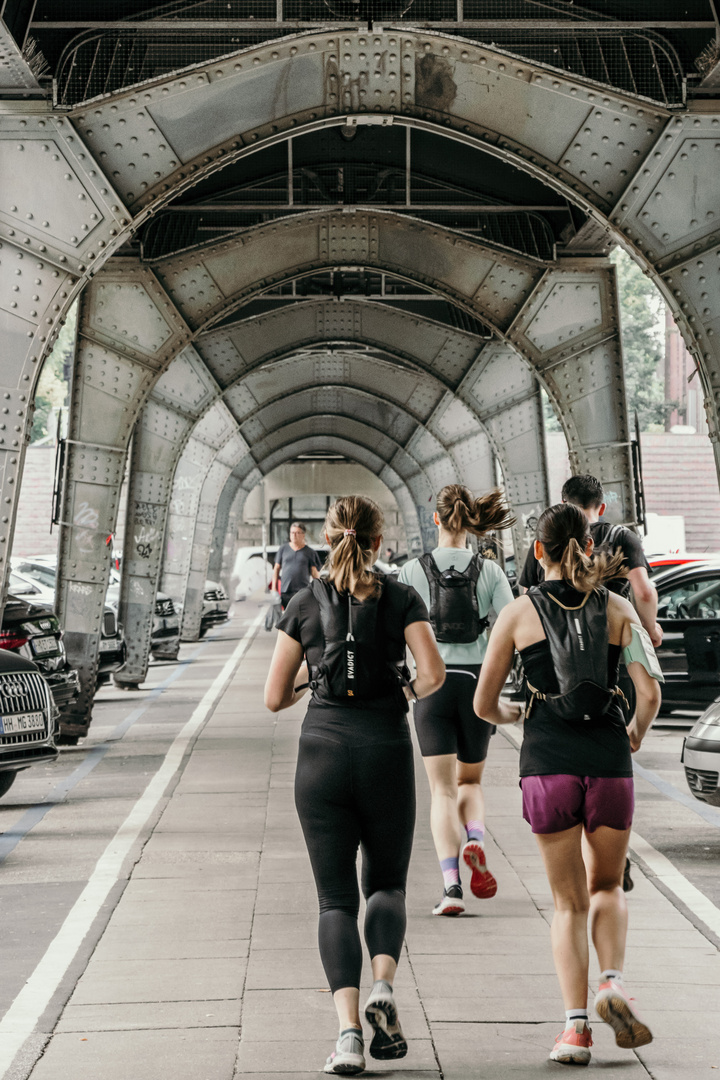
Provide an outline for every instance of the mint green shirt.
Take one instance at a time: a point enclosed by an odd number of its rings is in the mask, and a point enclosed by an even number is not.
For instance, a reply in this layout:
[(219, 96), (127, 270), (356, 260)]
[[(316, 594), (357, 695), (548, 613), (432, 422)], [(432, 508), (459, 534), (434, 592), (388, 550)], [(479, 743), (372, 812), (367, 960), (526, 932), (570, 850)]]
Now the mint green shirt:
[[(496, 614), (514, 599), (508, 580), (498, 563), (490, 559), (483, 559), (477, 582), (476, 591), (480, 618), (486, 617), (491, 608)], [(487, 648), (488, 631), (486, 629), (475, 642), (463, 643), (438, 643), (438, 649), (443, 660), (447, 665), (482, 664)], [(430, 603), (430, 591), (426, 574), (418, 559), (411, 559), (400, 568), (399, 580), (414, 587), (429, 609)], [(431, 553), (440, 571), (453, 568), (462, 573), (468, 567), (473, 555), (470, 549), (446, 548), (437, 547)]]

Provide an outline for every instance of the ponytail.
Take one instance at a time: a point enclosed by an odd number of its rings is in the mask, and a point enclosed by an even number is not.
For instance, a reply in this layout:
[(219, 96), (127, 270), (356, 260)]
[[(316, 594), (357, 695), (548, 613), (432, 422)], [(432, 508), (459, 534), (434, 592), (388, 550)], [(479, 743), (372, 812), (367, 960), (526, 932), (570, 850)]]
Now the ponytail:
[(329, 508), (325, 523), (325, 530), (330, 546), (328, 561), (328, 578), (338, 591), (355, 594), (359, 587), (370, 588), (372, 595), (379, 590), (379, 580), (371, 569), (374, 555), (373, 541), (382, 535), (384, 520), (380, 507), (371, 500), (361, 496), (350, 496), (339, 499)]
[(580, 593), (591, 593), (606, 581), (628, 576), (623, 553), (619, 550), (612, 554), (602, 552), (591, 558), (584, 554), (588, 541), (592, 539), (587, 517), (576, 505), (568, 503), (561, 503), (548, 508), (540, 517), (537, 529), (537, 539), (542, 543), (549, 562), (560, 564), (562, 578)]
[(454, 533), (465, 531), (481, 536), (490, 531), (508, 528), (514, 524), (516, 519), (507, 505), (503, 494), (499, 489), (495, 489), (476, 499), (466, 486), (452, 483), (443, 488), (438, 495), (436, 507), (441, 524), (448, 531)]

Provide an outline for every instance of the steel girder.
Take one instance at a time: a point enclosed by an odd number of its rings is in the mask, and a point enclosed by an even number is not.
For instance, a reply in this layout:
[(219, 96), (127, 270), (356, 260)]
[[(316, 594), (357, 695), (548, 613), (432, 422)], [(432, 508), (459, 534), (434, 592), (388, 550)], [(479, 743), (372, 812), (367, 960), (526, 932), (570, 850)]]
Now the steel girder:
[(99, 637), (110, 566), (111, 539), (115, 529), (128, 444), (138, 413), (169, 356), (175, 354), (189, 334), (152, 274), (135, 264), (130, 267), (114, 266), (89, 285), (81, 298), (68, 435), (58, 558), (57, 611), (65, 630), (65, 645), (72, 664), (80, 671), (81, 695), (63, 720), (67, 734), (85, 734), (89, 721), (96, 680)]
[[(716, 286), (718, 170), (714, 168), (720, 113), (714, 102), (697, 101), (681, 115), (490, 48), (433, 33), (405, 28), (396, 31), (312, 33), (270, 43), (88, 104), (65, 119), (52, 113), (46, 103), (4, 101), (0, 118), (0, 167), (4, 181), (0, 198), (0, 240), (3, 246), (0, 299), (5, 337), (4, 399), (15, 420), (11, 449), (3, 449), (0, 557), (11, 545), (28, 409), (40, 362), (74, 293), (145, 215), (226, 162), (313, 126), (350, 122), (409, 123), (471, 142), (510, 160), (556, 187), (615, 233), (660, 285), (698, 363), (717, 454), (720, 392), (720, 342), (717, 334), (720, 294)], [(294, 96), (271, 92), (290, 83)]]
[(222, 582), (230, 596), (230, 576), (235, 556), (235, 528), (238, 520), (239, 504), (245, 500), (238, 497), (242, 489), (242, 479), (233, 472), (228, 476), (217, 504), (207, 573), (210, 580)]
[[(634, 520), (634, 502), (613, 268), (602, 260), (574, 259), (548, 265), (499, 252), (454, 232), (389, 213), (360, 211), (351, 214), (314, 212), (249, 230), (242, 234), (242, 259), (236, 257), (236, 241), (220, 243), (154, 264), (156, 273), (190, 325), (200, 332), (264, 287), (320, 267), (351, 265), (383, 269), (428, 286), (480, 318), (539, 375), (564, 425), (574, 468), (601, 474), (615, 500), (618, 519)], [(358, 306), (338, 304), (337, 323), (347, 322)], [(344, 337), (340, 325), (333, 336)]]

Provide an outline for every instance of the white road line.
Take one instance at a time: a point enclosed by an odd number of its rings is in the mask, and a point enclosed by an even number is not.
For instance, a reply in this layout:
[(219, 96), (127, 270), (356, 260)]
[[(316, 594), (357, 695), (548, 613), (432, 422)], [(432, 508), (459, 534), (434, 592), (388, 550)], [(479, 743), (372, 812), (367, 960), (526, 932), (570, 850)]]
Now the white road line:
[(228, 684), (265, 617), (262, 609), (169, 748), (161, 765), (101, 856), (86, 886), (31, 976), (0, 1022), (0, 1079), (5, 1076), (17, 1054), (34, 1030), (112, 888), (119, 879), (125, 860), (160, 801), (168, 785), (181, 763), (188, 746)]
[(642, 859), (654, 873), (659, 881), (669, 890), (701, 921), (716, 935), (720, 937), (720, 910), (678, 870), (666, 856), (659, 852), (648, 842), (633, 830), (631, 834), (630, 849), (635, 855)]
[[(660, 852), (634, 830), (631, 834), (630, 845), (630, 852), (643, 861), (661, 883), (681, 901), (690, 912), (716, 935), (720, 937), (720, 909), (682, 874), (667, 857)], [(521, 730), (515, 726), (505, 725), (498, 729), (518, 751), (522, 742)]]

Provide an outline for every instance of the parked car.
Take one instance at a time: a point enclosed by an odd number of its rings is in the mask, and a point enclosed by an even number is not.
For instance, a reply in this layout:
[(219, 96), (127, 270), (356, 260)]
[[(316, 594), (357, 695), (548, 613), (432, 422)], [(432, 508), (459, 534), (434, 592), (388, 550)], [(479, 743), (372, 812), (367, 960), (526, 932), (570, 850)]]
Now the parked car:
[(691, 563), (658, 573), (654, 580), (658, 593), (658, 622), (663, 631), (663, 643), (656, 651), (665, 677), (662, 712), (667, 712), (673, 709), (706, 708), (720, 695), (720, 561)]
[(204, 636), (209, 629), (228, 621), (230, 601), (221, 583), (206, 580), (201, 617), (200, 636)]
[(48, 683), (34, 662), (5, 648), (0, 651), (0, 796), (5, 795), (14, 782), (18, 772), (31, 766), (54, 761), (58, 755), (54, 737), (58, 709), (54, 702)]
[[(237, 553), (232, 576), (237, 583), (235, 589), (234, 600), (243, 601), (259, 588), (266, 588), (272, 578), (272, 572), (278, 549), (277, 545), (265, 547), (257, 546), (251, 546), (240, 548)], [(263, 571), (263, 553), (265, 553), (265, 567)]]
[(654, 576), (665, 570), (699, 562), (720, 561), (720, 553), (685, 553), (677, 553), (647, 556), (650, 567), (650, 576)]
[(156, 596), (151, 635), (151, 654), (155, 660), (177, 660), (180, 646), (180, 613), (177, 603), (168, 595), (158, 592)]
[(62, 634), (57, 618), (47, 606), (34, 604), (25, 598), (8, 594), (0, 631), (0, 649), (11, 651), (26, 660), (34, 662), (48, 684), (61, 718), (63, 713), (76, 699), (80, 690), (78, 673), (68, 662), (62, 639)]
[[(117, 620), (117, 608), (107, 601), (104, 609), (98, 659), (97, 688), (110, 682), (113, 674), (126, 662), (126, 647), (123, 631)], [(22, 596), (38, 606), (44, 607), (51, 612), (54, 610), (55, 596), (54, 575), (44, 574), (38, 579), (31, 574), (12, 569), (10, 576), (10, 588), (15, 596)], [(44, 580), (52, 577), (52, 586), (45, 584)]]
[(720, 787), (719, 783), (720, 765), (720, 700), (713, 703), (698, 720), (684, 740), (681, 759), (689, 789), (696, 799), (720, 807)]

